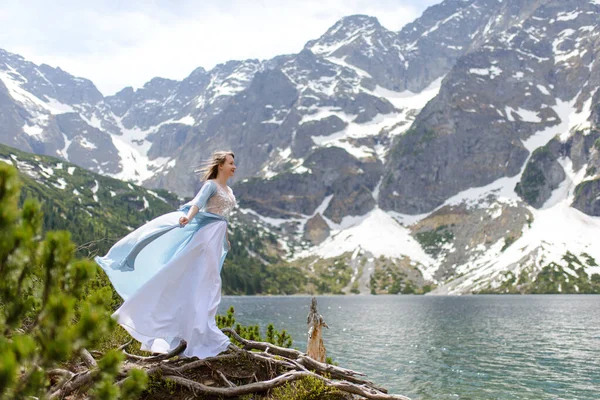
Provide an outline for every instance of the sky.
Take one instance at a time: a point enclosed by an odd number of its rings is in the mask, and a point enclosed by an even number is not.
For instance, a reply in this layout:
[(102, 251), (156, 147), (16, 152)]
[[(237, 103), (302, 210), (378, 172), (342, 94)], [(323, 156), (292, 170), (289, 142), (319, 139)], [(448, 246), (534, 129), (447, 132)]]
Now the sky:
[(62, 69), (74, 75), (92, 80), (104, 95), (112, 95), (126, 86), (141, 87), (153, 77), (160, 77), (181, 80), (199, 66), (209, 70), (216, 65), (231, 60), (254, 58), (263, 60), (282, 54), (298, 53), (307, 41), (318, 38), (341, 17), (356, 14), (364, 14), (376, 17), (385, 28), (395, 31), (418, 18), (428, 6), (441, 2), (441, 0), (147, 0), (136, 2), (129, 0), (2, 0), (0, 7), (0, 47), (37, 64), (45, 63)]

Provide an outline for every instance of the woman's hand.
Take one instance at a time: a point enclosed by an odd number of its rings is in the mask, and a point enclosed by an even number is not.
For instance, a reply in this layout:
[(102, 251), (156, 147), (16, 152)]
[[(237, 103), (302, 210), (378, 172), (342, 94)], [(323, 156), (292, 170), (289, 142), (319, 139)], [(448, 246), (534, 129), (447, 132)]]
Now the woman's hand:
[(227, 238), (228, 250), (231, 250), (231, 247), (230, 242)]
[(183, 227), (189, 223), (189, 219), (185, 216), (183, 216), (179, 218), (179, 221), (180, 227)]

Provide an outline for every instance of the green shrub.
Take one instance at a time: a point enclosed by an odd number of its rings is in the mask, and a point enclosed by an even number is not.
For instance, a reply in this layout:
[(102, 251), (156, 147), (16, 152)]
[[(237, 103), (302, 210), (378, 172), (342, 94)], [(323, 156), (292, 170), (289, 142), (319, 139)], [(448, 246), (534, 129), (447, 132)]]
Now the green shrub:
[[(88, 283), (93, 280), (98, 268), (92, 261), (74, 258), (75, 248), (67, 231), (49, 231), (42, 237), (42, 224), (43, 216), (38, 203), (30, 199), (23, 202), (22, 210), (18, 208), (20, 185), (16, 169), (2, 164), (0, 168), (0, 325), (3, 335), (0, 339), (0, 397), (4, 399), (17, 398), (46, 398), (51, 387), (47, 372), (72, 360), (84, 348), (96, 345), (115, 325), (111, 312), (112, 290), (108, 287), (89, 291)], [(123, 356), (119, 351), (109, 351), (98, 362), (99, 369), (94, 374), (92, 389), (95, 397), (104, 399), (136, 397), (146, 384), (146, 375), (140, 371), (132, 373), (127, 384), (121, 389), (113, 383)]]
[[(259, 326), (255, 325), (244, 326), (236, 322), (235, 317), (235, 311), (233, 306), (230, 307), (225, 315), (217, 315), (216, 318), (217, 326), (221, 329), (226, 327), (234, 329), (242, 338), (250, 340), (267, 342), (282, 347), (290, 348), (292, 344), (292, 339), (285, 329), (280, 331), (276, 330), (273, 324), (268, 324), (266, 330), (265, 337), (261, 336)], [(239, 345), (236, 341), (232, 339), (233, 342)]]

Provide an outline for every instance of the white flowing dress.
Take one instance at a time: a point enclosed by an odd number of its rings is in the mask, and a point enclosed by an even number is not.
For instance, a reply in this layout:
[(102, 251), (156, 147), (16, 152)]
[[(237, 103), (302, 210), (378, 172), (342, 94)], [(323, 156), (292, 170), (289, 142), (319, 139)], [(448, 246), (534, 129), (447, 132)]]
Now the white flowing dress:
[[(230, 341), (216, 326), (215, 316), (221, 299), (221, 281), (220, 272), (228, 249), (226, 237), (227, 217), (236, 204), (235, 196), (229, 187), (223, 187), (210, 179), (202, 187), (194, 199), (174, 212), (163, 215), (147, 223), (129, 234), (114, 245), (104, 257), (95, 257), (96, 262), (104, 269), (115, 288), (125, 301), (113, 316), (134, 338), (142, 343), (142, 349), (163, 354), (175, 348), (183, 339), (188, 343), (183, 356), (204, 358), (216, 355), (227, 349)], [(179, 220), (195, 204), (201, 211), (184, 227), (180, 227)]]

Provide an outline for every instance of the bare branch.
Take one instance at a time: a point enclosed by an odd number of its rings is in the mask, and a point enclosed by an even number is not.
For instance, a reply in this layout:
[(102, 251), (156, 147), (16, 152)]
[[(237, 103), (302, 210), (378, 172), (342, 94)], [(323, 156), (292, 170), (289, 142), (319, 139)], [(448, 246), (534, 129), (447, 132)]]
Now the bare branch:
[(104, 242), (114, 243), (119, 238), (103, 238), (94, 240), (84, 243), (80, 245), (74, 249), (74, 253), (83, 250), (87, 250), (87, 258), (92, 258), (97, 255), (98, 252), (97, 245)]
[(72, 372), (64, 369), (55, 368), (47, 371), (48, 377), (52, 378), (57, 377), (66, 377), (70, 378), (75, 376), (76, 375)]
[(48, 395), (59, 391), (69, 382), (77, 375), (70, 371), (62, 369), (56, 369), (52, 369), (48, 371), (48, 377), (52, 380), (53, 378), (60, 377), (61, 379), (49, 389)]
[(97, 363), (96, 361), (87, 349), (83, 348), (82, 348), (80, 352), (80, 356), (83, 361), (89, 369), (95, 368), (97, 367)]
[(96, 358), (102, 358), (104, 355), (103, 351), (95, 350), (94, 349), (89, 351), (91, 355), (95, 357)]
[(234, 330), (230, 328), (224, 328), (220, 329), (225, 333), (230, 333), (236, 340), (244, 345), (244, 349), (254, 349), (258, 350), (267, 351), (267, 348), (270, 353), (289, 358), (295, 359), (306, 354), (295, 350), (278, 346), (268, 343), (249, 340), (240, 337), (238, 333)]
[(122, 345), (117, 348), (117, 350), (123, 350), (133, 342), (133, 339), (130, 339), (129, 341)]
[(232, 397), (252, 393), (263, 392), (309, 375), (308, 373), (295, 371), (287, 373), (267, 381), (262, 381), (240, 386), (225, 388), (207, 386), (191, 380), (177, 376), (163, 376), (163, 378), (171, 380), (178, 384), (187, 388), (195, 393), (214, 395), (226, 397)]
[(216, 372), (219, 376), (225, 383), (227, 385), (230, 387), (234, 387), (237, 386), (230, 381), (227, 378), (222, 372), (217, 370)]
[(373, 382), (356, 377), (355, 375), (364, 376), (364, 374), (354, 371), (337, 367), (333, 365), (321, 363), (312, 359), (312, 358), (306, 356), (298, 358), (298, 363), (308, 369), (314, 370), (323, 374), (327, 374), (334, 379), (341, 379), (353, 383), (367, 385), (376, 389), (383, 393), (387, 393), (387, 389), (377, 386)]
[(298, 360), (301, 364), (309, 368), (315, 369), (332, 374), (335, 373), (345, 376), (365, 376), (365, 374), (355, 371), (348, 369), (341, 368), (331, 364), (322, 363), (315, 360), (305, 355), (303, 355), (298, 358)]
[(187, 348), (187, 344), (183, 339), (178, 346), (174, 349), (166, 354), (162, 354), (154, 356), (145, 357), (143, 356), (139, 356), (127, 353), (126, 351), (122, 350), (125, 354), (128, 360), (132, 360), (140, 362), (154, 362), (168, 359), (178, 355), (183, 352)]
[(74, 391), (91, 385), (99, 374), (99, 369), (89, 370), (81, 374), (76, 375), (73, 379), (68, 382), (60, 389), (52, 393), (49, 397), (50, 399), (63, 398), (65, 397)]
[(229, 360), (234, 359), (239, 357), (234, 354), (219, 355), (221, 356), (210, 357), (200, 360), (193, 361), (176, 368), (177, 371), (183, 372), (203, 366), (207, 365), (208, 363)]

